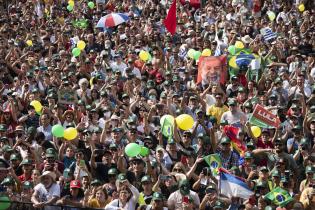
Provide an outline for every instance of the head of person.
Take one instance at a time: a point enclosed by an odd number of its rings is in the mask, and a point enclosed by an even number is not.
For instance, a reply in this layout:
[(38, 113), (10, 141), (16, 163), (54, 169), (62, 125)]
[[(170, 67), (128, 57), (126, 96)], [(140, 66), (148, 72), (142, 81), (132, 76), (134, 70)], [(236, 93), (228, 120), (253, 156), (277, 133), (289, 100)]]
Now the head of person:
[(44, 185), (46, 189), (50, 188), (55, 181), (56, 179), (56, 174), (54, 172), (50, 171), (47, 171), (43, 172), (43, 173), (40, 178), (40, 182)]
[(150, 176), (146, 175), (142, 177), (141, 181), (141, 185), (144, 191), (151, 191), (152, 189), (152, 180)]
[(220, 143), (221, 144), (221, 148), (223, 152), (230, 152), (231, 150), (231, 140), (227, 137), (223, 137)]
[(119, 194), (119, 199), (123, 204), (128, 202), (132, 197), (132, 193), (128, 186), (122, 185), (124, 186), (120, 187), (118, 192)]
[(151, 201), (152, 209), (155, 210), (163, 210), (163, 206), (164, 206), (163, 204), (164, 198), (163, 194), (159, 192), (154, 192), (152, 196), (152, 203)]
[(186, 196), (190, 194), (190, 185), (188, 180), (186, 179), (184, 179), (180, 181), (179, 184), (179, 192), (180, 192), (182, 196)]
[(278, 154), (283, 152), (284, 148), (284, 146), (283, 142), (279, 139), (278, 138), (275, 142), (275, 145), (276, 153), (278, 153)]
[(70, 183), (70, 193), (73, 198), (79, 197), (78, 196), (81, 189), (81, 184), (80, 180), (72, 180)]
[(100, 186), (96, 188), (95, 193), (95, 197), (98, 201), (103, 202), (107, 200), (108, 198), (107, 190), (102, 186)]
[(132, 170), (136, 173), (141, 173), (143, 172), (145, 168), (145, 164), (143, 160), (141, 158), (135, 157), (136, 158), (132, 158), (130, 163), (132, 167)]
[(231, 98), (228, 102), (229, 110), (233, 113), (235, 113), (237, 109), (237, 104), (236, 100), (232, 99)]

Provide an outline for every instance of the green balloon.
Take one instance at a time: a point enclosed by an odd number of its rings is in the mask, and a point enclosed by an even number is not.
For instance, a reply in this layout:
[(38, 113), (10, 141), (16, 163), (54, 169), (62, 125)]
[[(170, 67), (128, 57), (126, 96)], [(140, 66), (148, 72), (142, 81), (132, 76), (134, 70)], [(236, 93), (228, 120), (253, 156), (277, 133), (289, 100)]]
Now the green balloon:
[(141, 146), (135, 143), (129, 143), (125, 148), (125, 152), (128, 157), (134, 157), (140, 154), (141, 148)]
[(57, 124), (53, 126), (52, 129), (52, 133), (55, 137), (59, 137), (59, 138), (64, 136), (64, 129), (62, 125), (58, 124)]
[(148, 148), (144, 146), (141, 147), (140, 155), (144, 157), (149, 155), (149, 151), (150, 152)]
[(200, 57), (202, 53), (199, 51), (195, 51), (194, 54), (194, 60), (196, 60), (197, 61)]
[(10, 199), (6, 196), (1, 196), (0, 199), (0, 210), (5, 210), (9, 208), (11, 204), (11, 203)]
[(88, 2), (88, 7), (91, 9), (93, 9), (95, 5), (94, 2)]
[(77, 57), (81, 54), (81, 50), (78, 48), (73, 48), (72, 52), (73, 56)]
[(194, 58), (194, 53), (197, 52), (193, 49), (189, 49), (187, 53), (188, 57), (192, 59)]
[(228, 51), (230, 54), (231, 55), (235, 55), (236, 53), (236, 47), (233, 45), (232, 45), (228, 47)]
[(69, 5), (67, 6), (67, 10), (71, 12), (73, 10), (73, 6)]

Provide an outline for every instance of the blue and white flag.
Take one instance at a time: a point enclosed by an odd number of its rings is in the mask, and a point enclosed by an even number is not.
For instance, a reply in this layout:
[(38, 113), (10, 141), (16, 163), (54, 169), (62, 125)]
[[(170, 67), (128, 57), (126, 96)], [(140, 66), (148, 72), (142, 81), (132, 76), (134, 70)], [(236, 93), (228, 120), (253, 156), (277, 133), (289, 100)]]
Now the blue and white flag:
[(250, 189), (246, 183), (240, 179), (236, 177), (231, 174), (226, 173), (221, 171), (220, 176), (220, 185), (221, 193), (225, 195), (230, 198), (235, 197), (246, 199), (250, 198), (254, 193), (254, 192), (250, 190)]
[(270, 28), (266, 27), (267, 28), (262, 28), (260, 31), (263, 36), (265, 41), (268, 41), (277, 37), (277, 34), (273, 32)]

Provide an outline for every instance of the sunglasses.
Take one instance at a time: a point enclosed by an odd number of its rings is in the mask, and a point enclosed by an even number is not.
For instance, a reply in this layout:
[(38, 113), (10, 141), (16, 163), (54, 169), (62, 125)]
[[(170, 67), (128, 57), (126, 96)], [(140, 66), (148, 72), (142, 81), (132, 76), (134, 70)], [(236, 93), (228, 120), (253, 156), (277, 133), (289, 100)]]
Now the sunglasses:
[(183, 172), (183, 170), (179, 168), (174, 168), (173, 171), (176, 172)]

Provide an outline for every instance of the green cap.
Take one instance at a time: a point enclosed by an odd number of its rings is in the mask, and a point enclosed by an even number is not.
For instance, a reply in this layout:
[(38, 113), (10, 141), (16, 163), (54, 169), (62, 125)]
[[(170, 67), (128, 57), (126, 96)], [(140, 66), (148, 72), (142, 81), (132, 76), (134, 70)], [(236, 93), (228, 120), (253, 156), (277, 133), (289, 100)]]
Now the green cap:
[(1, 183), (1, 185), (11, 185), (15, 183), (13, 178), (11, 177), (6, 177)]
[(314, 173), (315, 172), (315, 168), (312, 166), (306, 166), (305, 173)]
[(300, 145), (308, 145), (309, 144), (307, 139), (306, 138), (302, 138), (300, 141)]
[(266, 166), (262, 166), (262, 168), (261, 166), (259, 170), (262, 171), (268, 172), (269, 171), (267, 167)]
[(126, 174), (122, 173), (120, 173), (117, 178), (119, 181), (123, 181), (127, 179)]
[(118, 173), (117, 169), (115, 168), (110, 168), (108, 171), (108, 175), (117, 175)]
[(24, 182), (22, 187), (25, 189), (29, 189), (33, 188), (33, 186), (32, 182), (28, 181), (26, 181)]
[(277, 84), (282, 82), (281, 77), (280, 79), (279, 77), (275, 79), (274, 83)]
[(266, 206), (264, 210), (275, 210), (275, 208), (271, 206), (267, 205), (269, 206)]
[(281, 177), (281, 175), (279, 171), (278, 170), (274, 170), (271, 174), (272, 177)]
[(179, 189), (181, 194), (184, 195), (188, 195), (190, 192), (190, 188), (189, 181), (186, 179), (184, 179), (180, 181), (179, 184)]
[(20, 165), (32, 165), (33, 164), (32, 160), (28, 159), (24, 159), (21, 163)]
[(265, 187), (263, 188), (267, 187), (267, 182), (263, 181), (259, 181), (261, 180), (257, 181), (256, 186), (257, 187)]
[(146, 175), (142, 177), (141, 182), (141, 183), (146, 182), (152, 182), (151, 177), (147, 175)]
[(154, 192), (152, 196), (152, 200), (155, 201), (157, 200), (162, 201), (163, 199), (163, 194), (158, 192)]
[(245, 92), (245, 88), (241, 86), (238, 88), (238, 92)]
[(12, 147), (8, 145), (4, 145), (2, 148), (2, 152), (12, 152), (13, 151)]
[(45, 153), (46, 157), (54, 157), (54, 159), (56, 154), (54, 150), (55, 149), (50, 148), (46, 150), (46, 155)]
[(96, 179), (94, 179), (91, 183), (92, 186), (98, 186), (102, 184), (100, 180)]
[(231, 142), (231, 141), (228, 137), (224, 137), (222, 138), (220, 143), (222, 144), (226, 144)]
[(250, 141), (246, 144), (247, 148), (250, 148), (255, 149), (255, 146), (253, 142), (251, 141)]
[(244, 158), (247, 159), (253, 159), (253, 154), (249, 152), (246, 152)]
[(297, 131), (301, 131), (302, 130), (302, 126), (298, 125), (297, 125), (292, 128), (292, 132)]
[(0, 131), (6, 131), (7, 129), (6, 125), (2, 124), (0, 124)]
[(230, 99), (227, 104), (230, 106), (235, 106), (237, 104), (236, 100), (232, 99)]
[(129, 95), (126, 93), (125, 92), (122, 96), (122, 98), (129, 98)]
[(222, 202), (220, 201), (216, 201), (214, 206), (213, 209), (220, 208), (224, 208), (224, 206)]
[(10, 160), (20, 160), (20, 159), (19, 155), (15, 154), (13, 154), (10, 156)]

